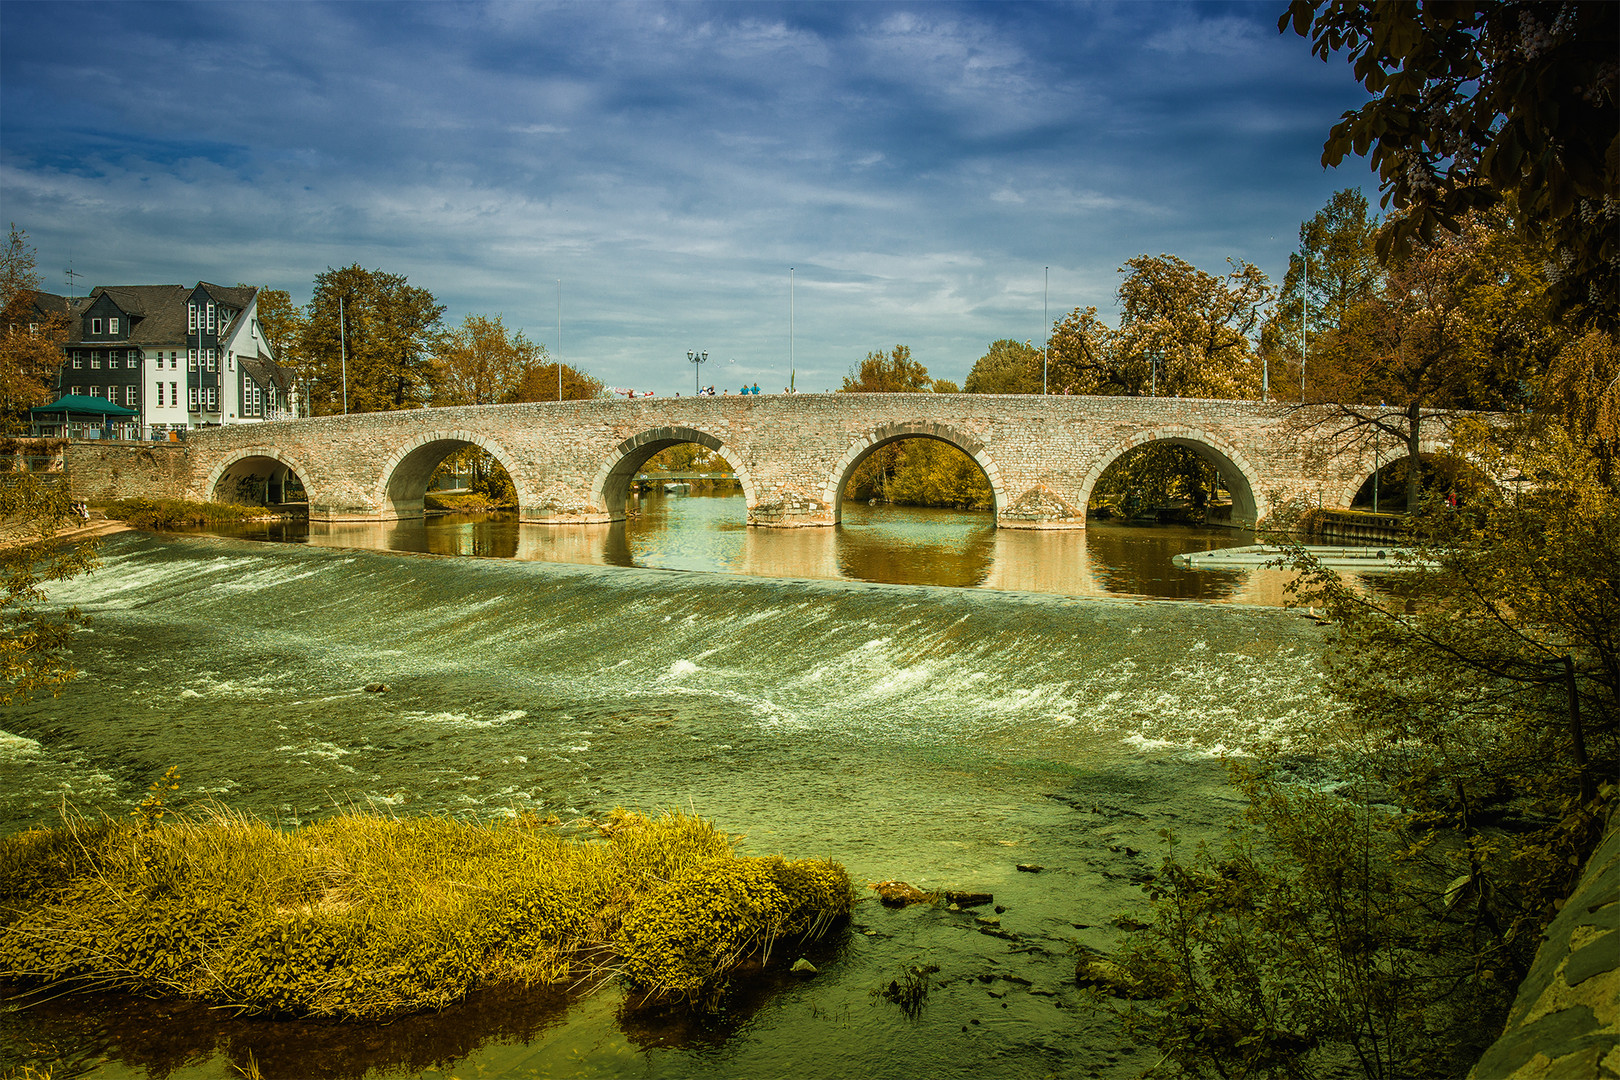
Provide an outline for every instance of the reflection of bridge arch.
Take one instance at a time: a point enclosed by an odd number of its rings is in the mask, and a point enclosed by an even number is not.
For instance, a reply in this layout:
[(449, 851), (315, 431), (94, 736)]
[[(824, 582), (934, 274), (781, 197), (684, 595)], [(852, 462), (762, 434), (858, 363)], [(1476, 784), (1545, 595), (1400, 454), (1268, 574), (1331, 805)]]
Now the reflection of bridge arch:
[(448, 455), (468, 446), (474, 446), (488, 453), (505, 469), (517, 492), (520, 506), (528, 489), (527, 477), (514, 467), (512, 456), (506, 448), (482, 435), (464, 430), (427, 431), (400, 447), (384, 464), (377, 482), (383, 518), (410, 518), (423, 516), (426, 490), (435, 469)]
[(1079, 491), (1079, 506), (1088, 506), (1094, 486), (1109, 466), (1131, 451), (1154, 443), (1165, 442), (1192, 450), (1216, 469), (1232, 499), (1232, 525), (1253, 527), (1261, 517), (1255, 491), (1260, 473), (1244, 456), (1226, 441), (1195, 428), (1180, 426), (1168, 426), (1147, 429), (1134, 433), (1102, 455), (1082, 480)]
[(603, 463), (592, 483), (591, 503), (607, 511), (612, 520), (623, 520), (630, 483), (645, 463), (664, 449), (685, 443), (695, 443), (719, 455), (733, 471), (743, 490), (746, 506), (751, 509), (757, 502), (756, 484), (738, 454), (713, 435), (691, 427), (673, 425), (648, 429), (618, 444)]
[[(203, 501), (218, 502), (236, 501), (227, 496), (234, 493), (224, 490), (267, 469), (269, 482), (284, 485), (287, 474), (295, 475), (303, 486), (311, 506), (316, 502), (315, 476), (305, 465), (286, 452), (275, 447), (253, 446), (230, 452), (212, 469), (204, 483), (202, 493)], [(220, 497), (223, 490), (227, 497)]]
[(946, 424), (926, 421), (901, 421), (882, 425), (870, 431), (852, 444), (829, 473), (822, 494), (822, 504), (830, 509), (833, 523), (840, 521), (844, 489), (855, 469), (873, 452), (884, 445), (905, 438), (928, 438), (947, 443), (962, 451), (975, 461), (984, 473), (992, 491), (992, 515), (998, 515), (1009, 504), (999, 468), (978, 440)]

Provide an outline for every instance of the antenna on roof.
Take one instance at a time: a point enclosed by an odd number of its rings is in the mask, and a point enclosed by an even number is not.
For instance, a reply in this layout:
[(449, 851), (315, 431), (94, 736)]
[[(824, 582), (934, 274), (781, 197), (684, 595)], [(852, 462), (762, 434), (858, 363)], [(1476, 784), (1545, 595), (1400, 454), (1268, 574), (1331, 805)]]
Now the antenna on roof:
[(73, 298), (74, 294), (75, 283), (74, 279), (83, 275), (78, 274), (72, 267), (70, 262), (70, 266), (64, 271), (69, 291), (69, 299)]

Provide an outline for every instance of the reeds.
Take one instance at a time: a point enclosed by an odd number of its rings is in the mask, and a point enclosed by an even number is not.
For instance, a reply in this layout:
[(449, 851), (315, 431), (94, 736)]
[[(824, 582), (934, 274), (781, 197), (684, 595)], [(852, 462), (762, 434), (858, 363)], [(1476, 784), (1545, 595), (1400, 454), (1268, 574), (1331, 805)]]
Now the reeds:
[(0, 838), (0, 977), (53, 987), (179, 995), (246, 1012), (371, 1020), (446, 1006), (482, 984), (604, 981), (618, 975), (634, 990), (696, 1001), (713, 1000), (739, 966), (752, 958), (767, 962), (774, 940), (815, 937), (848, 915), (855, 897), (846, 872), (837, 863), (737, 856), (732, 838), (701, 818), (672, 812), (655, 819), (620, 810), (586, 832), (573, 834), (529, 816), (507, 823), (472, 823), (441, 817), (396, 818), (350, 812), (304, 828), (282, 829), (219, 807), (181, 817), (124, 822), (67, 815), (62, 825)]

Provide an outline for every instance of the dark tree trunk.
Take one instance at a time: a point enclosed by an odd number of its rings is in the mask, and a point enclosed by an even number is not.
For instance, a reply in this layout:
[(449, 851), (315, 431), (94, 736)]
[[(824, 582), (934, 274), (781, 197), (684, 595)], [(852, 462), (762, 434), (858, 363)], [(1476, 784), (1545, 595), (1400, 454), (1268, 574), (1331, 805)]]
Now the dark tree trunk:
[(1408, 427), (1407, 436), (1408, 464), (1407, 487), (1407, 512), (1411, 514), (1417, 512), (1421, 491), (1420, 431), (1421, 407), (1415, 400), (1408, 408)]

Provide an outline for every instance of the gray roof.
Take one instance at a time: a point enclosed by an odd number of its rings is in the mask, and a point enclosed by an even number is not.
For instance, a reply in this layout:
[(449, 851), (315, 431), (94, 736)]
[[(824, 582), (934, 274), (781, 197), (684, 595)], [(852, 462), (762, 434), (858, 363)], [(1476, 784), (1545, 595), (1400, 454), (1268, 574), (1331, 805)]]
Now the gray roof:
[[(76, 303), (75, 312), (80, 314), (104, 295), (132, 320), (127, 336), (112, 344), (172, 348), (184, 347), (188, 333), (187, 302), (196, 289), (201, 288), (217, 303), (238, 311), (246, 310), (258, 291), (255, 287), (227, 287), (200, 281), (196, 286), (158, 285), (96, 286), (87, 298)], [(84, 344), (82, 319), (70, 321), (68, 346)], [(110, 343), (98, 340), (97, 345)]]
[(283, 391), (288, 390), (292, 385), (294, 374), (292, 369), (276, 363), (273, 359), (261, 353), (256, 358), (243, 355), (237, 357), (243, 370), (263, 387), (275, 387)]

